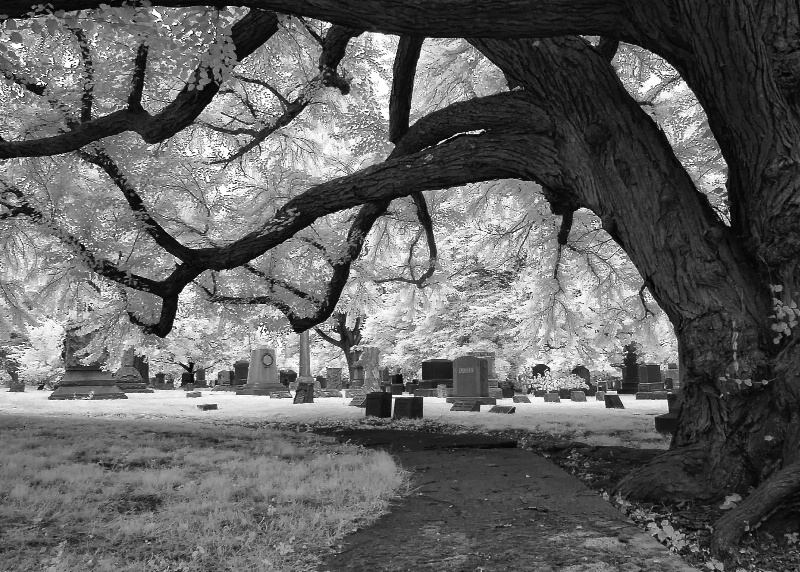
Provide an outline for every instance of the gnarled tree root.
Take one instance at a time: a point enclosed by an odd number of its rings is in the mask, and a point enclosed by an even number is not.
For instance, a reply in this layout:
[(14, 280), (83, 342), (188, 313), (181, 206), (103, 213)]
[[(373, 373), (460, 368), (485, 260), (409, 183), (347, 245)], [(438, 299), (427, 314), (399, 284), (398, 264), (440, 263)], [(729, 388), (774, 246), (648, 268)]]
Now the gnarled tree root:
[(760, 522), (777, 508), (788, 498), (800, 492), (800, 461), (795, 461), (777, 472), (765, 481), (740, 505), (726, 514), (717, 521), (711, 541), (711, 549), (714, 556), (727, 563), (738, 561), (738, 552), (737, 548), (742, 536)]

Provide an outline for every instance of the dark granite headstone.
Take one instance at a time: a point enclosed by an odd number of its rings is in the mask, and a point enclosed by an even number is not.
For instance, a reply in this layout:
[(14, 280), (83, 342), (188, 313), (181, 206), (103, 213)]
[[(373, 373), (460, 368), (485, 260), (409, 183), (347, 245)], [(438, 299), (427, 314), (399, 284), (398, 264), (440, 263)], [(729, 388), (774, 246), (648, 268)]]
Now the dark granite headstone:
[(638, 385), (640, 381), (640, 367), (638, 363), (637, 344), (633, 342), (624, 346), (623, 375), (621, 386), (617, 391), (622, 394), (635, 394), (638, 389)]
[(432, 382), (432, 387), (436, 387), (438, 384), (443, 383), (449, 387), (453, 387), (453, 361), (445, 359), (432, 359), (421, 362), (422, 382)]
[(392, 383), (389, 387), (390, 387), (390, 391), (392, 395), (401, 395), (404, 391), (405, 387), (402, 383), (396, 384)]
[(625, 409), (625, 408), (619, 396), (615, 394), (607, 394), (604, 396), (605, 406), (606, 408)]
[(198, 404), (197, 406), (200, 410), (204, 411), (213, 410), (217, 410), (219, 405), (215, 404)]
[(513, 402), (516, 403), (531, 403), (531, 402), (528, 396), (524, 395), (517, 395), (513, 396)]
[(514, 414), (516, 410), (516, 406), (496, 405), (488, 411), (492, 413), (509, 414)]
[(195, 371), (194, 375), (195, 381), (195, 387), (207, 387), (207, 382), (205, 373), (206, 373), (204, 368), (200, 368)]
[(389, 380), (391, 384), (403, 384), (403, 375), (401, 374), (392, 374)]
[(202, 396), (202, 393), (200, 392), (190, 391), (191, 392), (186, 392), (186, 397), (189, 398), (197, 398)]
[(390, 418), (392, 415), (392, 397), (390, 393), (382, 392), (371, 392), (366, 395), (365, 414), (367, 416), (372, 416), (382, 418)]
[(234, 377), (236, 385), (245, 385), (247, 382), (250, 363), (248, 359), (244, 359), (234, 362)]
[(394, 406), (393, 419), (419, 419), (423, 418), (423, 397), (399, 397), (394, 400)]
[(657, 432), (664, 434), (674, 434), (678, 426), (678, 413), (669, 413), (659, 415), (654, 418), (654, 425)]
[(461, 356), (452, 361), (453, 389), (453, 397), (489, 397), (488, 371), (488, 362), (484, 359), (473, 356)]

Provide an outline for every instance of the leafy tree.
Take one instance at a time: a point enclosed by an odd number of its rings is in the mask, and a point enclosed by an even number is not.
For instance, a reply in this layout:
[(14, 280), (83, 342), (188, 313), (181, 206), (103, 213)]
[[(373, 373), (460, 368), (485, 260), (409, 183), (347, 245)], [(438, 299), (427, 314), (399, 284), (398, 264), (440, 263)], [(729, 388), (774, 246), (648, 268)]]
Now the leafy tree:
[[(263, 0), (235, 3), (230, 11), (188, 0), (153, 0), (126, 7), (115, 1), (57, 0), (33, 10), (26, 0), (4, 1), (2, 72), (10, 83), (2, 93), (4, 109), (0, 158), (5, 159), (0, 217), (13, 226), (23, 219), (33, 222), (96, 273), (119, 285), (119, 307), (147, 330), (163, 337), (172, 328), (181, 292), (193, 284), (218, 301), (273, 302), (300, 332), (329, 318), (370, 230), (396, 197), (412, 196), (421, 205), (424, 191), (506, 178), (537, 182), (567, 237), (578, 209), (590, 210), (627, 255), (675, 328), (685, 377), (679, 425), (669, 452), (621, 483), (618, 492), (642, 498), (718, 498), (726, 492), (756, 490), (716, 526), (714, 549), (732, 559), (738, 537), (800, 488), (800, 336), (797, 329), (800, 240), (797, 33), (800, 9), (788, 0), (666, 0), (662, 2), (609, 0), (404, 1), (366, 0)], [(281, 202), (265, 201), (256, 215), (235, 223), (239, 235), (206, 233), (203, 221), (187, 220), (190, 189), (182, 188), (186, 201), (157, 201), (165, 177), (195, 159), (220, 198), (235, 189), (238, 176), (208, 163), (241, 158), (244, 176), (270, 169), (273, 144), (265, 140), (310, 107), (319, 112), (333, 89), (355, 99), (379, 83), (377, 70), (350, 77), (337, 71), (350, 43), (357, 47), (364, 30), (400, 35), (390, 79), (388, 139), (396, 145), (382, 161), (330, 179), (280, 187)], [(485, 94), (458, 84), (459, 96), (408, 124), (416, 87), (413, 80), (425, 37), (462, 38), (503, 73), (510, 89)], [(708, 122), (690, 126), (710, 143), (687, 149), (666, 135), (681, 130), (680, 121), (653, 112), (620, 77), (622, 68), (638, 69), (658, 56), (675, 71), (701, 105)], [(314, 73), (302, 57), (258, 60), (260, 47), (303, 33), (320, 47)], [(267, 81), (260, 99), (274, 96), (277, 114), (262, 114), (246, 87), (291, 60), (295, 65), (282, 76), (289, 83), (301, 81), (289, 98)], [(351, 133), (324, 126), (340, 146), (374, 145), (376, 161), (386, 145), (352, 125)], [(307, 261), (296, 274), (301, 285), (314, 278), (317, 289), (299, 288), (268, 271), (288, 258)], [(254, 110), (249, 121), (218, 122), (231, 102)], [(257, 296), (239, 279), (249, 272), (270, 290)], [(617, 69), (612, 64), (621, 42), (636, 46)], [(315, 242), (313, 233), (344, 226), (348, 231), (328, 233), (339, 241)], [(724, 185), (704, 189), (709, 170), (724, 176)], [(101, 222), (93, 218), (101, 207), (119, 217)], [(226, 149), (232, 153), (204, 158), (203, 148)], [(228, 275), (237, 277), (232, 295), (223, 291)], [(455, 49), (454, 60), (467, 61), (472, 52)], [(269, 155), (251, 163), (247, 155), (260, 149)], [(235, 79), (235, 61), (249, 75)], [(220, 221), (225, 213), (217, 210), (206, 217)], [(308, 17), (333, 23), (326, 30)], [(122, 256), (108, 244), (125, 244)], [(168, 165), (151, 179), (155, 164)], [(693, 163), (678, 152), (695, 152)], [(379, 114), (350, 114), (354, 120)]]

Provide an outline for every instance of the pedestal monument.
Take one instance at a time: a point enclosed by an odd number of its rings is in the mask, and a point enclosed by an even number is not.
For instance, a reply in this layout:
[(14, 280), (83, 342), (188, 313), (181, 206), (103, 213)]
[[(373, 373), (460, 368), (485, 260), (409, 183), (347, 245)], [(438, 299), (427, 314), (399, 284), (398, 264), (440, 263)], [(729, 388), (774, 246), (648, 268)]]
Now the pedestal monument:
[(99, 362), (94, 362), (88, 365), (82, 365), (75, 354), (89, 343), (89, 336), (79, 336), (74, 329), (67, 331), (64, 342), (64, 352), (65, 372), (58, 388), (49, 396), (50, 400), (87, 399), (126, 399), (127, 395), (117, 387), (115, 379), (111, 373), (101, 369)]
[(287, 389), (279, 382), (279, 376), (276, 362), (275, 349), (265, 346), (261, 346), (251, 351), (250, 361), (247, 378), (247, 383), (236, 392), (237, 395), (268, 395), (273, 392), (283, 392)]
[(123, 354), (122, 361), (122, 366), (115, 372), (114, 377), (117, 387), (126, 393), (152, 393), (155, 391), (147, 387), (147, 383), (143, 379), (141, 373), (134, 365), (134, 348), (127, 348)]

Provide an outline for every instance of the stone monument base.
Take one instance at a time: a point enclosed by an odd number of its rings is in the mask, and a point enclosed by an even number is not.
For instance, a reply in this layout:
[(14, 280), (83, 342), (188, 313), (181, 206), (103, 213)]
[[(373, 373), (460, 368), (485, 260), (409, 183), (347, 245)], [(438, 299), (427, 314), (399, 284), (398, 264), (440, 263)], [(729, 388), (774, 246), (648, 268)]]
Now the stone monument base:
[(213, 387), (212, 391), (238, 392), (240, 390), (245, 386), (243, 385), (217, 385)]
[(455, 396), (453, 397), (447, 397), (446, 400), (447, 403), (457, 403), (463, 401), (472, 401), (477, 402), (483, 405), (496, 405), (496, 398), (490, 397), (464, 396)]
[(115, 380), (110, 373), (99, 370), (85, 369), (83, 370), (67, 370), (58, 388), (49, 396), (49, 400), (63, 400), (86, 399), (94, 400), (105, 399), (127, 399), (127, 395), (116, 386)]

